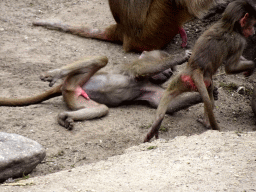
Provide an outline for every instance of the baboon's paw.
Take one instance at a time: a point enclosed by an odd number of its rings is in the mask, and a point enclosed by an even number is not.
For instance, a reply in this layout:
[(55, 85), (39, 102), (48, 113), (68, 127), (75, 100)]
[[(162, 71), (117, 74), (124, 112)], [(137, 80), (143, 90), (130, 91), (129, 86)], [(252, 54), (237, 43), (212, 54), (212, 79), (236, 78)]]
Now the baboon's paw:
[(74, 126), (74, 120), (72, 118), (68, 117), (68, 116), (64, 111), (62, 114), (61, 112), (58, 116), (58, 123), (62, 126), (69, 130), (72, 130)]
[(205, 120), (206, 119), (201, 116), (199, 116), (197, 120), (197, 121), (203, 125), (205, 127), (207, 128), (205, 129), (212, 129), (210, 123)]
[(188, 60), (191, 56), (192, 54), (192, 51), (188, 49), (188, 50), (185, 51), (185, 56)]
[(65, 126), (64, 127), (68, 130), (72, 130), (74, 126), (74, 123), (73, 118), (72, 120), (69, 116), (65, 121)]

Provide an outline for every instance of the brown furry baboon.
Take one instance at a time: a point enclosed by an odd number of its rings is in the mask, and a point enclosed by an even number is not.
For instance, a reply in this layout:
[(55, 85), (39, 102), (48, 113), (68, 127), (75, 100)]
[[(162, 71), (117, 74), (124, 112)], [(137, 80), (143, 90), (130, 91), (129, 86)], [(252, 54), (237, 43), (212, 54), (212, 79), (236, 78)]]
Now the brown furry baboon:
[(238, 0), (229, 4), (223, 13), (222, 18), (200, 36), (193, 49), (192, 54), (185, 69), (177, 76), (172, 80), (162, 97), (156, 113), (155, 121), (152, 126), (150, 131), (145, 138), (145, 142), (149, 141), (154, 136), (158, 137), (158, 131), (167, 109), (168, 103), (173, 99), (185, 92), (198, 91), (201, 95), (204, 102), (204, 106), (205, 112), (204, 119), (200, 120), (205, 126), (216, 130), (220, 130), (215, 118), (213, 111), (213, 94), (212, 96), (213, 86), (212, 77), (220, 66), (224, 63), (226, 73), (233, 74), (244, 72), (249, 76), (254, 71), (255, 65), (253, 61), (249, 61), (242, 57), (241, 56), (246, 44), (246, 38), (254, 34), (255, 33), (254, 26), (256, 23), (256, 10), (254, 5), (245, 0)]
[[(151, 77), (160, 78), (164, 81), (171, 77), (165, 71), (174, 66), (186, 62), (188, 59), (190, 54), (188, 53), (184, 56), (180, 54), (176, 55), (169, 55), (168, 53), (161, 51), (152, 51), (150, 52), (143, 52), (139, 59), (129, 65), (125, 65), (123, 74), (114, 74), (110, 73), (96, 72), (107, 64), (108, 60), (105, 56), (97, 57), (88, 57), (58, 69), (51, 70), (41, 75), (41, 80), (50, 82), (50, 86), (54, 85), (58, 79), (64, 78), (63, 83), (41, 94), (27, 98), (0, 98), (0, 106), (22, 106), (36, 104), (51, 98), (54, 97), (63, 95), (64, 100), (68, 107), (72, 111), (61, 112), (58, 116), (58, 123), (68, 129), (72, 129), (75, 121), (87, 120), (103, 116), (108, 113), (108, 106), (117, 106), (126, 101), (147, 101), (152, 107), (156, 108), (164, 91), (162, 87), (157, 84), (149, 82)], [(167, 112), (171, 113), (201, 102), (202, 100), (199, 94), (184, 97), (169, 105)]]
[(32, 24), (39, 26), (43, 26), (60, 30), (84, 37), (104, 40), (119, 43), (123, 43), (123, 47), (126, 52), (131, 51), (139, 51), (160, 49), (164, 47), (172, 40), (175, 35), (179, 33), (182, 39), (182, 47), (186, 47), (187, 43), (187, 36), (185, 30), (182, 28), (183, 24), (195, 17), (201, 17), (204, 12), (212, 5), (214, 4), (215, 0), (140, 0), (108, 0), (110, 9), (115, 20), (116, 24), (110, 26), (105, 29), (93, 29), (89, 27), (72, 26), (64, 24), (45, 21), (36, 21)]

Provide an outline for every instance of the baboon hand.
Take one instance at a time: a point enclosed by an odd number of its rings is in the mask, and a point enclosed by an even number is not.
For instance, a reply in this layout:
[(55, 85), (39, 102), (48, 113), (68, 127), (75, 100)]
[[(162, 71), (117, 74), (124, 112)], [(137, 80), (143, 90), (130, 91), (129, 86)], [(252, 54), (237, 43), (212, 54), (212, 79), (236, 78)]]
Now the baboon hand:
[(191, 57), (192, 51), (190, 50), (186, 50), (185, 53), (185, 57), (188, 59)]

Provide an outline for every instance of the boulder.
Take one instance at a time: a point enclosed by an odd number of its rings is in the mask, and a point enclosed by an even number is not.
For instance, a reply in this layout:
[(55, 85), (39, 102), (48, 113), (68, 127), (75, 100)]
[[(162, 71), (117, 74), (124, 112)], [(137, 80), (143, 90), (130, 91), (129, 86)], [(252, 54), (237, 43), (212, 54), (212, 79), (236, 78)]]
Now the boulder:
[(46, 154), (45, 149), (37, 142), (20, 135), (0, 132), (0, 183), (6, 180), (9, 178), (13, 178), (20, 177), (24, 175), (29, 174), (44, 158)]

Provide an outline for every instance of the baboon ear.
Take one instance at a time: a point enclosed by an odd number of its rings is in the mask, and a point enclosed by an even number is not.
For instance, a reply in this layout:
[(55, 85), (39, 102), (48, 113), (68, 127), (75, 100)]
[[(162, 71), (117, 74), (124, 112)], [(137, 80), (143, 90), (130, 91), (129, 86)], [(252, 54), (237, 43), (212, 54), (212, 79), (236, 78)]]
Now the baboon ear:
[(241, 27), (244, 27), (246, 24), (248, 20), (249, 15), (247, 12), (244, 16), (244, 17), (241, 18), (239, 22), (240, 22)]

